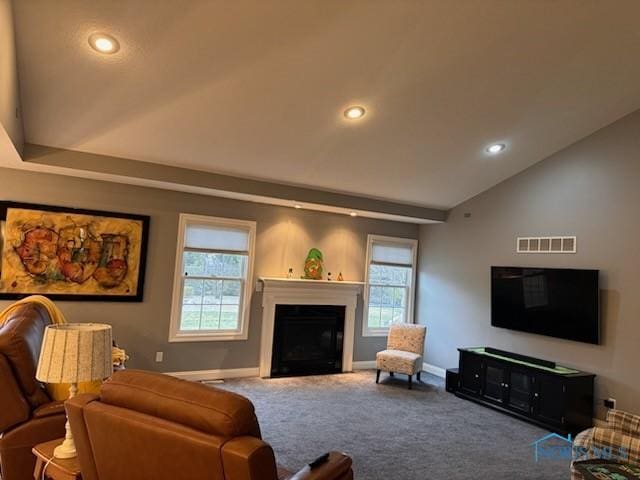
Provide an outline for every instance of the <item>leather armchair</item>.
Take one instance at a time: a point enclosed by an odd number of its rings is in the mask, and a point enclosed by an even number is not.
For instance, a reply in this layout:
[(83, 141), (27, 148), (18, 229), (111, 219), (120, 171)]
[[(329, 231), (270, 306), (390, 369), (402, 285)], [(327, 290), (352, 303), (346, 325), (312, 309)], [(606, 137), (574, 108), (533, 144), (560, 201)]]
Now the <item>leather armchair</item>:
[(75, 440), (84, 480), (120, 480), (125, 477), (139, 480), (186, 479), (190, 480), (351, 480), (353, 476), (350, 457), (333, 451), (326, 462), (314, 468), (306, 467), (295, 475), (277, 467), (273, 450), (261, 437), (260, 429), (252, 403), (241, 395), (156, 373), (128, 370), (117, 372), (103, 384), (100, 395), (83, 394), (65, 402)]
[(3, 480), (28, 480), (33, 478), (35, 459), (31, 451), (35, 445), (64, 436), (64, 426), (66, 419), (62, 402), (52, 402), (42, 385), (34, 378), (45, 328), (51, 321), (45, 309), (35, 304), (26, 304), (15, 308), (9, 315), (6, 322), (0, 327), (0, 433), (0, 472)]

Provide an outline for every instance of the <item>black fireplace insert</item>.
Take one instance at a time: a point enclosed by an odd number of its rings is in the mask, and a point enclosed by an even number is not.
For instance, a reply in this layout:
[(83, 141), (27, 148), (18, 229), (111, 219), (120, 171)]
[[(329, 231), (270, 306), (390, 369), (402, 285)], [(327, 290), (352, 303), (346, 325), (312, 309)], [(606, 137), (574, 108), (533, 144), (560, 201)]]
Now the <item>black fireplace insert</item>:
[(345, 306), (321, 305), (276, 305), (271, 373), (272, 377), (294, 376), (337, 373), (342, 372), (343, 341), (344, 332)]

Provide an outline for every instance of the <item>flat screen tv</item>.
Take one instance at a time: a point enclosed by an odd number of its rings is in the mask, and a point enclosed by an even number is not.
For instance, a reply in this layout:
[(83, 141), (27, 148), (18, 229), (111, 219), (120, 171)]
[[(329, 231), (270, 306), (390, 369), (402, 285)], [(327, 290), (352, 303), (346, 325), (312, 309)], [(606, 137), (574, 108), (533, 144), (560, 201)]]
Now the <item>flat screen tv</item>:
[(492, 326), (595, 344), (599, 344), (599, 270), (560, 269), (493, 266), (491, 270), (492, 277), (491, 292), (492, 301), (491, 318)]

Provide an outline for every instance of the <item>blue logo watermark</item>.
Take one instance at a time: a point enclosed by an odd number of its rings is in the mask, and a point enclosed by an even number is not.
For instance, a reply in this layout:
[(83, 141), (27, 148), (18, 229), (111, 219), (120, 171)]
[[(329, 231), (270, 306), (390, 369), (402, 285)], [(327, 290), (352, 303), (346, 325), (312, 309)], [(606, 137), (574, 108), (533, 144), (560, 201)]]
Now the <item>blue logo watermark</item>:
[(615, 446), (601, 447), (591, 446), (589, 447), (574, 445), (570, 434), (565, 437), (555, 433), (550, 433), (530, 444), (534, 447), (534, 457), (536, 462), (543, 460), (568, 460), (577, 461), (591, 459), (597, 459), (617, 461), (625, 461), (629, 459), (629, 454), (628, 450), (622, 447), (613, 447)]

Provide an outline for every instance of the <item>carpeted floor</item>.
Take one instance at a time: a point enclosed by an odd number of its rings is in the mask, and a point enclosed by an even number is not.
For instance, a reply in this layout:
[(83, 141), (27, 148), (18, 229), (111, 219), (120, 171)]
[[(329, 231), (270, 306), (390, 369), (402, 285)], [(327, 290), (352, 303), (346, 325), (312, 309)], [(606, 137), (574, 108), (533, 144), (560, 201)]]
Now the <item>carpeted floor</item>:
[(535, 464), (532, 443), (549, 432), (479, 405), (458, 398), (444, 390), (443, 380), (434, 376), (423, 374), (423, 384), (415, 385), (412, 391), (407, 391), (405, 381), (384, 376), (379, 386), (375, 384), (375, 371), (362, 371), (351, 374), (277, 379), (235, 379), (216, 386), (237, 392), (251, 399), (255, 405), (264, 437), (274, 448), (278, 462), (291, 469), (297, 469), (328, 450), (344, 451), (353, 457), (356, 479), (378, 480), (537, 479), (569, 479), (568, 461), (543, 460)]

